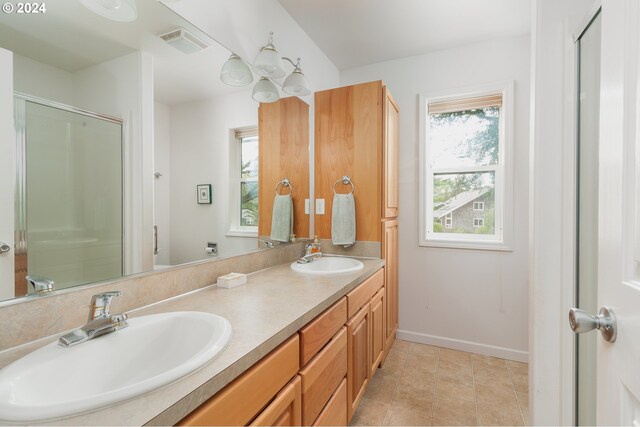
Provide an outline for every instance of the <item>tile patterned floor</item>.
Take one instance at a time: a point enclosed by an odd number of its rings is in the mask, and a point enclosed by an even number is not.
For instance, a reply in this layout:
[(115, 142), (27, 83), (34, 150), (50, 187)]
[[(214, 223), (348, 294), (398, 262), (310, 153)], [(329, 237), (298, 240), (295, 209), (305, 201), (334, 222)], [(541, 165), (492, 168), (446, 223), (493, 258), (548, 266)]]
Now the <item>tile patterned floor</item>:
[(387, 426), (472, 425), (528, 425), (528, 365), (487, 356), (396, 340), (382, 369), (378, 371), (371, 381), (360, 405), (352, 420), (351, 425)]

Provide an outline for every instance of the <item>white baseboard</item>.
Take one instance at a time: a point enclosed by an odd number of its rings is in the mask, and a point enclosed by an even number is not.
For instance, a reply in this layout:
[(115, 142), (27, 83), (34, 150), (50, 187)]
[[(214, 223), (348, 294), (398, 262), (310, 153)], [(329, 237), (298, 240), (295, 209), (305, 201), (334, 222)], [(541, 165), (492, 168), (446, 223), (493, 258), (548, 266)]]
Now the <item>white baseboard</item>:
[(528, 352), (466, 341), (437, 336), (402, 330), (397, 330), (397, 338), (403, 340), (424, 344), (486, 355), (521, 362), (528, 362)]

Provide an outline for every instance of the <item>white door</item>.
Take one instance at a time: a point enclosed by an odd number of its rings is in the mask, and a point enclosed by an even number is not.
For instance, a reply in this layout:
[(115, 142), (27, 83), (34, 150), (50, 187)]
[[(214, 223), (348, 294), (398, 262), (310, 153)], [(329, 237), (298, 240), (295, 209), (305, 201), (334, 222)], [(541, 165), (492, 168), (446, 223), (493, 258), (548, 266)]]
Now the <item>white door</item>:
[(14, 178), (14, 158), (15, 134), (13, 120), (13, 61), (11, 52), (0, 48), (0, 99), (0, 300), (14, 297), (14, 198), (13, 194)]
[(598, 307), (609, 307), (616, 316), (616, 340), (610, 343), (599, 334), (597, 338), (597, 425), (640, 425), (640, 156), (639, 137), (640, 133), (638, 83), (638, 33), (640, 25), (640, 8), (637, 0), (603, 0), (601, 17), (602, 21), (600, 117), (598, 254)]

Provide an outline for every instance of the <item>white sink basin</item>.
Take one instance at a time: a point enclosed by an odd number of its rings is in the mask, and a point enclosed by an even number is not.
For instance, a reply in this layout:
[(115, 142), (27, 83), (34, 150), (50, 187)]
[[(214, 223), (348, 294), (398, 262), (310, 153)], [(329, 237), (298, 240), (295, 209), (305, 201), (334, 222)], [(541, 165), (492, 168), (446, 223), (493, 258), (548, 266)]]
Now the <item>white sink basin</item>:
[(361, 270), (364, 266), (362, 262), (352, 258), (328, 256), (324, 256), (320, 258), (305, 264), (295, 262), (291, 264), (291, 269), (298, 272), (317, 275), (327, 275), (332, 274), (347, 273)]
[(0, 371), (0, 420), (7, 422), (29, 422), (42, 421), (79, 414), (129, 399), (160, 387), (187, 375), (211, 360), (224, 349), (231, 337), (231, 326), (228, 320), (216, 315), (199, 312), (171, 312), (129, 319), (129, 327), (69, 348), (63, 348), (55, 342), (47, 345), (14, 362)]

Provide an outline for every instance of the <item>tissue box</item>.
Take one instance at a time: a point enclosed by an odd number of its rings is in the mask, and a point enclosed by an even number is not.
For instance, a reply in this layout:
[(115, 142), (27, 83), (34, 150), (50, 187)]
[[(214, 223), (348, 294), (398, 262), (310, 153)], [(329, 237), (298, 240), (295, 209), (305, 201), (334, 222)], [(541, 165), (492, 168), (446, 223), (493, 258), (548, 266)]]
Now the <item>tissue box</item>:
[(227, 288), (231, 288), (243, 285), (247, 282), (247, 278), (246, 274), (232, 272), (228, 274), (218, 277), (217, 282), (218, 287)]

